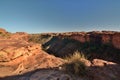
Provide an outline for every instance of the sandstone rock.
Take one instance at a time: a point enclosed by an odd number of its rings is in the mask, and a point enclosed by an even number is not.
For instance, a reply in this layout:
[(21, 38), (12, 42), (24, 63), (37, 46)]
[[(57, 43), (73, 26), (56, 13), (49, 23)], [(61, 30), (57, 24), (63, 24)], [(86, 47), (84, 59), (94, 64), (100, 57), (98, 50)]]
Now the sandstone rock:
[(81, 59), (82, 62), (85, 63), (86, 66), (89, 67), (91, 66), (91, 62), (89, 60), (85, 59)]
[[(10, 39), (6, 40), (0, 40), (4, 42), (4, 44), (2, 43), (0, 43), (0, 45), (4, 45), (2, 46), (0, 46), (1, 50), (0, 51), (0, 72), (3, 74), (0, 74), (0, 77), (8, 76), (18, 74), (22, 74), (29, 71), (41, 68), (50, 68), (57, 67), (63, 63), (63, 60), (59, 58), (57, 58), (53, 56), (48, 54), (41, 49), (41, 45), (32, 43), (29, 43), (23, 40), (24, 41), (18, 40), (13, 40)], [(5, 71), (6, 73), (3, 72)]]
[[(88, 71), (86, 76), (82, 77), (71, 75), (61, 71), (62, 69), (58, 66), (62, 65), (64, 62), (63, 60), (59, 58), (49, 54), (45, 52), (41, 49), (41, 45), (27, 42), (28, 38), (28, 34), (26, 33), (15, 33), (8, 39), (4, 39), (0, 38), (0, 76), (0, 80), (118, 80), (120, 79), (120, 65), (116, 63), (99, 59), (93, 59), (93, 61), (91, 62), (87, 60), (83, 59), (82, 61), (84, 62), (87, 67)], [(68, 38), (76, 40), (82, 43), (89, 42), (93, 42), (102, 44), (111, 43), (116, 48), (120, 49), (120, 45), (119, 47), (120, 41), (120, 34), (115, 32), (111, 32), (105, 31), (103, 32), (92, 32), (84, 33), (86, 32), (66, 33), (63, 34), (59, 33), (60, 34), (51, 33), (57, 38), (50, 42), (50, 44), (52, 44), (49, 49), (53, 52), (57, 53), (57, 55), (66, 54), (67, 52), (67, 54), (73, 51), (77, 48), (76, 44), (72, 43), (73, 42), (65, 44), (64, 38)], [(7, 77), (7, 76), (11, 76), (12, 77)], [(60, 68), (58, 69), (57, 69), (58, 67)], [(4, 77), (3, 79), (1, 77)], [(7, 78), (9, 79), (5, 79), (5, 78)]]
[(102, 34), (102, 42), (103, 44), (107, 43), (111, 43), (112, 35), (108, 34)]
[(72, 39), (74, 39), (80, 41), (82, 43), (86, 42), (85, 33), (81, 34), (79, 34), (75, 35), (77, 34), (73, 34), (69, 37)]
[(104, 60), (98, 59), (94, 59), (92, 62), (92, 66), (99, 66), (103, 67), (101, 66), (111, 65), (115, 65), (117, 64), (113, 62), (109, 62)]
[(0, 29), (0, 33), (1, 33), (5, 34), (7, 31), (5, 29), (1, 28)]
[[(44, 44), (47, 44), (47, 48), (46, 48), (48, 52), (48, 53), (53, 54), (56, 56), (62, 57), (65, 56), (72, 54), (77, 50), (82, 51), (84, 53), (92, 53), (90, 54), (92, 59), (95, 58), (99, 58), (108, 60), (117, 62), (118, 63), (120, 62), (120, 58), (119, 54), (120, 50), (119, 46), (120, 42), (119, 36), (120, 36), (119, 32), (105, 31), (101, 31), (103, 32), (85, 32), (87, 33), (79, 32), (63, 33), (62, 33), (58, 35), (57, 35), (47, 42)], [(99, 54), (96, 54), (97, 53)]]
[(115, 33), (112, 38), (112, 42), (113, 46), (119, 49), (120, 49), (120, 33)]
[[(16, 41), (11, 42), (11, 40), (5, 40), (4, 42), (4, 46), (1, 46), (0, 54), (1, 56), (0, 57), (0, 61), (8, 61), (16, 58), (28, 52), (29, 51), (25, 48), (25, 44), (24, 43), (23, 45), (24, 41), (21, 43), (17, 43), (20, 42), (16, 40)], [(2, 45), (1, 43), (0, 45)], [(4, 55), (3, 53), (4, 51)]]
[(24, 32), (15, 32), (17, 33), (13, 33), (10, 38), (10, 39), (23, 40), (28, 41), (29, 36), (30, 35)]
[(61, 34), (61, 38), (65, 37), (69, 37), (68, 38), (80, 41), (81, 43), (90, 42), (91, 41), (95, 43), (106, 44), (106, 43), (113, 44), (114, 47), (120, 49), (120, 45), (119, 47), (120, 43), (119, 45), (120, 41), (119, 42), (120, 38), (120, 33), (119, 32), (109, 31), (104, 31), (100, 32), (98, 31), (95, 31), (91, 32), (85, 32), (87, 33), (83, 32), (85, 33), (81, 32), (73, 32), (69, 33), (69, 34), (68, 36), (66, 32), (66, 34)]
[(92, 66), (88, 68), (90, 69), (89, 70), (87, 74), (88, 74), (89, 79), (94, 80), (119, 80), (120, 78), (120, 65), (116, 64), (116, 63), (103, 60), (98, 59), (94, 59), (92, 62)]

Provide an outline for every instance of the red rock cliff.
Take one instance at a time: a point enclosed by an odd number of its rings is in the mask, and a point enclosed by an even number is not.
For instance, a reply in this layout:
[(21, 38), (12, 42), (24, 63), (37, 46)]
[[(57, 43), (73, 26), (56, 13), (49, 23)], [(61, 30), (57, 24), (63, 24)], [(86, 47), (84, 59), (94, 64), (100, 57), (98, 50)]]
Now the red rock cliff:
[(69, 35), (64, 35), (64, 34), (60, 36), (65, 37), (69, 37), (69, 38), (77, 40), (81, 42), (81, 43), (88, 42), (92, 41), (93, 42), (97, 44), (99, 43), (104, 44), (110, 43), (111, 44), (116, 48), (120, 49), (120, 32), (105, 31), (100, 32), (87, 32), (89, 33), (77, 32), (72, 33)]

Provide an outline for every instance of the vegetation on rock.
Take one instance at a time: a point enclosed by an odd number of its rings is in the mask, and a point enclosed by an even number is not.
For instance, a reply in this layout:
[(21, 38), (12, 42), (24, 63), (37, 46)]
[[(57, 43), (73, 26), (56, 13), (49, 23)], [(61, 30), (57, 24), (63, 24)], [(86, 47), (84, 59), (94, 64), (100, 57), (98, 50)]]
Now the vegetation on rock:
[(64, 65), (63, 63), (63, 67), (62, 65), (64, 71), (68, 73), (73, 74), (79, 76), (84, 76), (86, 74), (87, 70), (86, 66), (84, 62), (81, 60), (85, 59), (85, 57), (82, 53), (81, 55), (78, 51), (76, 52), (72, 55), (68, 57), (65, 58), (66, 61)]

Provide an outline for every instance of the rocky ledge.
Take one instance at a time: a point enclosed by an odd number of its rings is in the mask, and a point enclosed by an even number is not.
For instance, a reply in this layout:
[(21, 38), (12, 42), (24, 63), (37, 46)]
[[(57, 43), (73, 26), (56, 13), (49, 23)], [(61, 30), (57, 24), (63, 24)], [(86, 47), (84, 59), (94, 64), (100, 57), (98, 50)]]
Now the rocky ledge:
[(10, 76), (13, 75), (22, 74), (29, 71), (34, 70), (41, 68), (49, 68), (56, 67), (62, 64), (62, 60), (59, 58), (57, 58), (48, 54), (41, 49), (41, 45), (39, 44), (29, 43), (25, 41), (17, 40), (13, 40), (9, 39), (7, 40), (0, 40), (1, 44), (0, 42), (0, 77)]

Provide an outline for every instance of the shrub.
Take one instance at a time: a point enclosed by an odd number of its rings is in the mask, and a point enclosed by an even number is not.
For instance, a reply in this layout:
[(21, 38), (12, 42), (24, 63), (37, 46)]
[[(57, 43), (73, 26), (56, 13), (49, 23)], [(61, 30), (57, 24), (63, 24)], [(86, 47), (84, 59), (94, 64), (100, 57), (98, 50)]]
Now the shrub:
[(62, 66), (64, 71), (68, 73), (73, 74), (79, 76), (84, 76), (85, 75), (87, 70), (86, 69), (86, 65), (85, 65), (83, 61), (82, 63), (82, 59), (85, 59), (85, 57), (82, 53), (81, 55), (78, 51), (76, 52), (72, 55), (68, 57), (65, 58), (66, 61), (64, 65)]
[(66, 60), (69, 62), (78, 60), (85, 59), (86, 59), (85, 55), (84, 54), (79, 52), (80, 51), (76, 51), (72, 54), (74, 55), (70, 55), (64, 58)]

